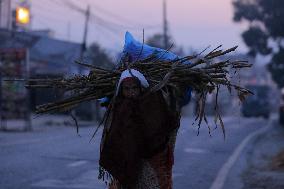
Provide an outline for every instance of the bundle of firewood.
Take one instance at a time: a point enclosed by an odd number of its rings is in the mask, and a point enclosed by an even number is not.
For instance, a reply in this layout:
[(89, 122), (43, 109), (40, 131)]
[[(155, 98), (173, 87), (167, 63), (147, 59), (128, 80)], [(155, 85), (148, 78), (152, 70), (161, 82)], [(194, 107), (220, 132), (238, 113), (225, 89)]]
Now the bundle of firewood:
[[(159, 57), (154, 54), (146, 59), (132, 62), (125, 62), (117, 68), (113, 70), (108, 70), (100, 68), (77, 61), (77, 63), (90, 69), (90, 75), (76, 75), (70, 78), (48, 79), (29, 79), (26, 84), (26, 88), (54, 88), (61, 89), (69, 94), (69, 96), (62, 100), (41, 105), (37, 107), (37, 113), (44, 113), (71, 109), (83, 102), (102, 98), (108, 96), (113, 96), (118, 81), (120, 77), (121, 72), (127, 69), (135, 69), (143, 73), (150, 84), (150, 91), (156, 91), (168, 87), (178, 90), (180, 86), (188, 86), (198, 94), (199, 98), (197, 119), (199, 119), (199, 126), (203, 119), (206, 123), (205, 110), (205, 102), (207, 94), (214, 91), (218, 97), (218, 91), (221, 86), (227, 87), (229, 92), (235, 89), (240, 99), (242, 102), (247, 95), (252, 94), (249, 90), (230, 81), (232, 70), (236, 70), (239, 71), (244, 68), (251, 67), (252, 65), (245, 61), (240, 61), (222, 60), (222, 56), (236, 50), (236, 47), (223, 51), (220, 46), (203, 56), (199, 54), (170, 61), (161, 60), (161, 57)], [(216, 102), (215, 111), (216, 109), (216, 117), (218, 117), (223, 128), (223, 125), (220, 114), (218, 112), (218, 103)]]

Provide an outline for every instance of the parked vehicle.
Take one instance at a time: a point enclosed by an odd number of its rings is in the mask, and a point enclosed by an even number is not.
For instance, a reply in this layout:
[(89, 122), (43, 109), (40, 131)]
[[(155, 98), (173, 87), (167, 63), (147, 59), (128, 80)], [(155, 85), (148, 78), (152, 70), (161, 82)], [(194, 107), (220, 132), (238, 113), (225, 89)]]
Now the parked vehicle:
[(245, 101), (242, 106), (241, 111), (243, 116), (246, 117), (256, 117), (261, 116), (267, 119), (269, 118), (270, 114), (270, 104), (269, 97), (270, 87), (266, 85), (247, 85), (246, 87), (254, 93), (254, 95), (249, 96)]
[(279, 120), (280, 124), (284, 126), (284, 87), (281, 91), (281, 97), (279, 111)]

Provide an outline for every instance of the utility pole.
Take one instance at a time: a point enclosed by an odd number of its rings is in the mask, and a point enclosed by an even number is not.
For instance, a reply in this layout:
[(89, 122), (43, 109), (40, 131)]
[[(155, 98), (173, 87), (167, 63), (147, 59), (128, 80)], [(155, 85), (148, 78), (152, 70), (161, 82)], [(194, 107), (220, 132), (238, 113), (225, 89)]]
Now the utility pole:
[(68, 21), (67, 26), (67, 40), (70, 41), (71, 31), (71, 25), (70, 21)]
[(80, 57), (82, 61), (85, 52), (86, 50), (86, 43), (88, 31), (89, 20), (90, 16), (90, 5), (88, 5), (85, 13), (85, 26), (84, 30), (83, 39), (81, 50), (81, 57)]
[[(80, 58), (82, 62), (83, 60), (86, 49), (86, 45), (88, 30), (89, 26), (90, 12), (90, 5), (88, 5), (85, 13), (85, 27), (84, 29), (83, 40), (81, 48), (81, 51)], [(94, 103), (91, 103), (91, 110), (94, 111), (94, 115), (93, 119), (96, 119), (98, 121), (100, 116), (99, 113), (99, 105), (98, 101), (95, 101), (95, 105)], [(82, 66), (80, 66), (79, 69), (79, 74), (82, 74)], [(75, 113), (74, 111), (73, 114)]]
[[(28, 131), (32, 131), (31, 113), (31, 109), (30, 105), (31, 100), (30, 91), (26, 89), (27, 90), (26, 105), (27, 106), (25, 119), (26, 120), (25, 129), (23, 130)], [(30, 78), (30, 51), (28, 47), (25, 51), (25, 73), (26, 71), (25, 75), (26, 79)]]
[(0, 129), (2, 130), (6, 130), (6, 126), (4, 124), (4, 118), (2, 108), (3, 108), (2, 105), (2, 99), (3, 101), (2, 96), (2, 69), (3, 69), (1, 65), (0, 67)]
[(2, 27), (2, 0), (0, 0), (0, 27)]
[(169, 48), (169, 44), (168, 29), (167, 14), (167, 7), (166, 0), (163, 0), (163, 35), (164, 49), (165, 49)]

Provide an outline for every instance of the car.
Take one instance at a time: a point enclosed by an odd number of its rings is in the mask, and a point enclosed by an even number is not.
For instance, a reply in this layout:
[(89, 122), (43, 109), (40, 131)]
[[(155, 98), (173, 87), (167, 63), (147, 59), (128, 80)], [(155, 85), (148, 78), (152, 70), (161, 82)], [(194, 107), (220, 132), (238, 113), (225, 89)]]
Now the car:
[(269, 95), (270, 87), (266, 85), (247, 85), (246, 87), (254, 93), (254, 95), (248, 96), (248, 97), (244, 102), (242, 105), (241, 112), (244, 117), (257, 117), (261, 116), (267, 119), (269, 118), (271, 109), (270, 106)]
[(279, 120), (280, 124), (284, 126), (284, 87), (281, 91), (281, 97), (279, 111)]

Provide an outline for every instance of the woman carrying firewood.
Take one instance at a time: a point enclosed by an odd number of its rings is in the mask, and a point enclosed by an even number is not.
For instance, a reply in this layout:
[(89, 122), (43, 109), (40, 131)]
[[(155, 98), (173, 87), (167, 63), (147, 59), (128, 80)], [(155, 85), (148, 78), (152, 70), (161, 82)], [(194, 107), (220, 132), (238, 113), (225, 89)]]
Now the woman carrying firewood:
[(170, 111), (166, 102), (163, 97), (161, 92), (149, 92), (149, 84), (143, 74), (138, 71), (133, 69), (129, 69), (122, 72), (115, 94), (114, 101), (109, 109), (109, 114), (105, 122), (104, 132), (102, 138), (100, 159), (101, 175), (110, 175), (112, 179), (110, 186), (111, 189), (116, 189), (120, 188), (127, 189), (172, 189), (172, 177), (173, 155), (176, 132), (179, 126), (179, 113)]
[[(207, 94), (216, 91), (215, 113), (215, 124), (219, 124), (225, 139), (225, 127), (219, 112), (218, 97), (220, 87), (226, 87), (230, 95), (233, 89), (241, 101), (253, 93), (247, 89), (231, 82), (234, 75), (244, 68), (253, 66), (246, 61), (236, 60), (214, 61), (216, 59), (236, 50), (237, 46), (223, 51), (220, 46), (203, 56), (199, 54), (181, 58), (165, 50), (150, 47), (135, 41), (130, 34), (126, 33), (124, 52), (132, 57), (132, 62), (122, 61), (123, 65), (119, 65), (115, 70), (107, 70), (80, 62), (76, 62), (91, 69), (90, 75), (76, 75), (70, 78), (44, 79), (31, 79), (27, 80), (26, 88), (57, 88), (71, 95), (61, 100), (38, 106), (36, 112), (39, 114), (58, 111), (70, 111), (80, 103), (108, 96), (112, 97), (103, 122), (104, 128), (101, 141), (100, 158), (100, 169), (99, 178), (110, 180), (109, 189), (172, 189), (172, 173), (175, 139), (179, 125), (181, 107), (189, 101), (190, 91), (195, 91), (197, 98), (197, 115), (195, 119), (200, 129), (202, 121), (206, 122), (210, 135), (210, 127), (206, 118), (205, 109)], [(74, 118), (77, 129), (78, 133), (78, 124)], [(100, 127), (95, 130), (94, 137)]]

